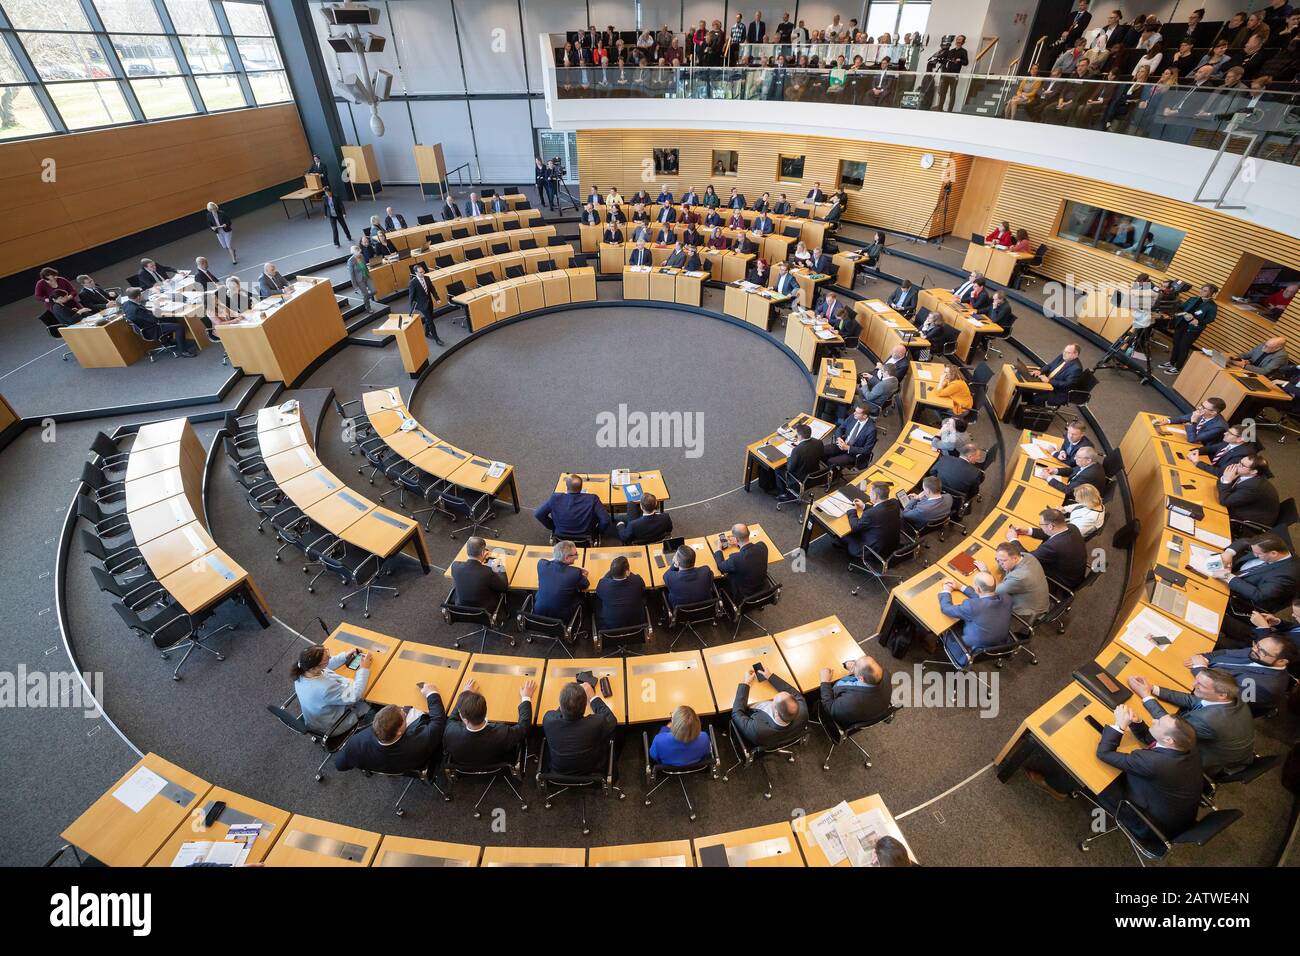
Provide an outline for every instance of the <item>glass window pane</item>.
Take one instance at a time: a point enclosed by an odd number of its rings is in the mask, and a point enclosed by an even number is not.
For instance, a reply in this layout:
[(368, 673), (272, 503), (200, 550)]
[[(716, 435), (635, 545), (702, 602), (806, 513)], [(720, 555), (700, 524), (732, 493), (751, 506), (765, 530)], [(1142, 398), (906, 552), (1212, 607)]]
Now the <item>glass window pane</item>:
[(211, 0), (166, 0), (166, 6), (177, 32), (181, 34), (219, 34), (219, 27), (211, 6)]
[(1148, 235), (1144, 239), (1138, 258), (1139, 262), (1163, 271), (1170, 265), (1185, 235), (1183, 231), (1151, 222)]
[(258, 105), (263, 105), (272, 103), (290, 101), (292, 97), (285, 73), (281, 71), (264, 73), (249, 74), (248, 78), (253, 91), (255, 100)]
[(1080, 242), (1092, 242), (1102, 211), (1086, 204), (1074, 202), (1067, 202), (1058, 233), (1061, 237)]
[(4, 0), (3, 7), (12, 24), (19, 29), (90, 30), (90, 26), (81, 7), (79, 0)]
[(122, 62), (127, 77), (166, 75), (173, 75), (180, 72), (169, 41), (166, 37), (138, 35), (113, 35), (110, 39)]
[(903, 7), (901, 17), (897, 30), (898, 36), (904, 36), (908, 33), (924, 32), (927, 25), (931, 7), (930, 2), (906, 2)]
[(201, 37), (184, 37), (180, 39), (191, 70), (195, 73), (209, 73), (228, 72), (234, 69), (225, 41), (219, 38)]
[(130, 122), (133, 118), (122, 93), (115, 81), (54, 84), (46, 88), (70, 130)]
[(108, 78), (113, 75), (96, 37), (84, 34), (47, 34), (26, 33), (18, 35), (43, 80), (94, 79)]
[(1147, 227), (1146, 220), (1111, 212), (1106, 215), (1098, 236), (1098, 246), (1102, 248), (1130, 258), (1135, 257)]
[(38, 135), (52, 132), (52, 127), (31, 87), (23, 86), (9, 86), (0, 90), (0, 139)]
[(231, 75), (196, 76), (195, 80), (207, 110), (212, 111), (243, 107), (247, 104), (237, 76)]
[(110, 32), (153, 33), (163, 33), (161, 22), (151, 0), (95, 0), (95, 5), (106, 30)]
[(4, 38), (0, 37), (0, 83), (24, 83), (27, 79), (22, 73)]
[(235, 40), (245, 70), (252, 71), (276, 69), (282, 65), (273, 39), (248, 39), (240, 38)]
[(869, 9), (865, 30), (868, 35), (874, 38), (883, 33), (893, 34), (898, 17), (898, 10), (899, 4), (895, 2), (872, 2)]
[(237, 35), (260, 36), (271, 36), (272, 32), (264, 10), (260, 3), (233, 2), (226, 0), (223, 5), (233, 33)]
[(131, 86), (147, 119), (156, 119), (192, 113), (196, 111), (188, 88), (185, 81), (177, 76), (170, 78), (154, 78), (131, 80)]

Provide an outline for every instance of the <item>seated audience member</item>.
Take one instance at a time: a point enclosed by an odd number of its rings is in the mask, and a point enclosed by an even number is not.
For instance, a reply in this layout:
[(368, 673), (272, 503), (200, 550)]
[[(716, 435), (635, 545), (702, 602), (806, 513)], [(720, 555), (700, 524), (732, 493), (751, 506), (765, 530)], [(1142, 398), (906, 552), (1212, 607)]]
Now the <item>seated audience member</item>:
[(984, 458), (983, 450), (973, 443), (968, 442), (962, 446), (958, 455), (940, 455), (927, 474), (938, 476), (945, 490), (961, 496), (965, 500), (970, 501), (978, 491), (985, 473), (979, 466)]
[(697, 566), (695, 550), (691, 546), (683, 545), (674, 553), (672, 566), (664, 572), (665, 599), (670, 607), (697, 604), (713, 599), (713, 572), (708, 566)]
[(1221, 441), (1228, 428), (1227, 422), (1222, 413), (1226, 407), (1224, 400), (1215, 396), (1205, 397), (1190, 413), (1166, 419), (1158, 423), (1162, 426), (1183, 425), (1182, 431), (1188, 442), (1198, 444), (1208, 451), (1216, 447)]
[(668, 766), (681, 767), (701, 763), (710, 758), (710, 740), (707, 733), (702, 732), (701, 722), (695, 711), (687, 705), (679, 705), (674, 709), (669, 723), (663, 726), (651, 741), (650, 754), (651, 761)]
[(1095, 485), (1090, 483), (1083, 483), (1073, 490), (1074, 501), (1063, 506), (1062, 510), (1066, 513), (1067, 521), (1078, 529), (1082, 535), (1086, 538), (1099, 531), (1104, 525), (1106, 513), (1101, 494)]
[(791, 254), (791, 258), (796, 267), (808, 267), (812, 260), (812, 255), (806, 247), (801, 239), (796, 245), (795, 249)]
[(1267, 460), (1261, 452), (1254, 452), (1225, 467), (1216, 485), (1218, 501), (1227, 510), (1230, 520), (1236, 522), (1246, 522), (1267, 527), (1272, 526), (1278, 518), (1280, 500), (1277, 490), (1269, 479), (1271, 471)]
[(526, 680), (521, 687), (516, 723), (510, 724), (488, 721), (488, 702), (480, 692), (478, 682), (472, 678), (465, 682), (449, 717), (444, 732), (443, 749), (448, 761), (462, 768), (483, 769), (514, 761), (518, 747), (528, 737), (532, 722), (532, 700), (537, 688), (536, 680)]
[(899, 286), (886, 302), (887, 306), (905, 317), (910, 317), (916, 310), (918, 294), (910, 279), (904, 279)]
[(407, 228), (407, 223), (404, 216), (395, 212), (393, 207), (390, 206), (386, 208), (385, 217), (383, 221), (384, 229), (388, 231), (394, 231)]
[(608, 244), (622, 244), (624, 241), (624, 233), (615, 223), (609, 222), (603, 232), (601, 242)]
[(175, 275), (176, 270), (168, 266), (160, 264), (149, 258), (143, 258), (140, 263), (141, 267), (137, 277), (140, 281), (140, 288), (148, 289), (165, 281)]
[(984, 281), (982, 274), (977, 271), (970, 271), (966, 280), (953, 290), (953, 296), (959, 301), (968, 301), (972, 290), (977, 285), (983, 285)]
[(919, 331), (919, 335), (930, 343), (927, 350), (928, 358), (923, 352), (922, 360), (937, 359), (946, 354), (950, 345), (954, 347), (960, 336), (959, 331), (948, 324), (940, 312), (934, 311), (925, 318)]
[(869, 460), (877, 440), (877, 428), (864, 404), (855, 404), (852, 413), (839, 421), (835, 429), (824, 444), (825, 462), (835, 468), (842, 468), (847, 466), (864, 467)]
[(980, 276), (964, 294), (958, 297), (961, 304), (967, 305), (976, 313), (984, 313), (992, 303), (992, 298), (987, 288), (984, 278)]
[(1043, 472), (1065, 477), (1051, 477), (1048, 482), (1050, 486), (1072, 498), (1076, 498), (1079, 487), (1086, 484), (1091, 485), (1099, 492), (1104, 492), (1107, 482), (1103, 466), (1098, 460), (1097, 450), (1092, 446), (1083, 446), (1075, 452), (1075, 465), (1047, 466), (1043, 468)]
[(441, 751), (447, 717), (438, 689), (428, 682), (420, 682), (417, 688), (426, 701), (427, 710), (408, 724), (409, 706), (385, 705), (375, 714), (369, 727), (351, 736), (335, 756), (334, 765), (340, 772), (355, 769), (375, 773), (398, 774), (412, 772), (426, 772), (432, 775)]
[(40, 272), (38, 280), (35, 286), (34, 296), (44, 309), (50, 310), (52, 301), (52, 295), (55, 290), (61, 290), (72, 295), (76, 295), (77, 290), (73, 283), (65, 277), (60, 276), (57, 270), (51, 267), (45, 267)]
[(700, 272), (704, 271), (704, 265), (699, 250), (699, 245), (698, 241), (693, 243), (688, 240), (686, 251), (686, 260), (683, 267), (687, 272)]
[(1234, 367), (1269, 376), (1274, 374), (1287, 365), (1291, 364), (1286, 351), (1287, 337), (1278, 335), (1270, 338), (1253, 349), (1234, 358), (1229, 359), (1229, 364)]
[(686, 261), (686, 254), (684, 246), (681, 240), (677, 239), (664, 262), (664, 266), (671, 268), (683, 268)]
[(81, 306), (93, 312), (99, 312), (113, 304), (116, 300), (116, 295), (121, 291), (100, 288), (93, 277), (85, 274), (77, 276), (77, 281), (81, 288), (77, 293), (77, 300)]
[(898, 344), (893, 346), (888, 355), (881, 364), (891, 369), (900, 383), (907, 378), (910, 370), (910, 355), (905, 345)]
[(751, 541), (749, 527), (744, 524), (735, 524), (727, 537), (728, 547), (738, 549), (729, 557), (725, 557), (721, 549), (715, 549), (714, 555), (717, 568), (724, 577), (726, 588), (734, 603), (738, 604), (742, 601), (765, 590), (768, 586), (768, 547), (764, 541)]
[(1034, 248), (1029, 238), (1027, 230), (1021, 228), (1016, 230), (1014, 238), (1015, 240), (1011, 247), (1010, 251), (1014, 253), (1032, 253)]
[[(1235, 539), (1222, 554), (1224, 565), (1222, 570), (1211, 572), (1212, 576), (1226, 583), (1231, 594), (1240, 598), (1256, 610), (1272, 613), (1286, 607), (1298, 593), (1297, 584), (1300, 579), (1292, 549), (1283, 538), (1269, 532), (1250, 539)], [(1224, 618), (1224, 629), (1231, 634), (1230, 618)]]
[[(1293, 282), (1278, 290), (1262, 300), (1260, 305), (1269, 317), (1276, 319), (1285, 311), (1300, 290), (1300, 283)], [(1294, 66), (1300, 66), (1300, 47), (1298, 47), (1293, 55), (1293, 62)]]
[(1000, 224), (995, 226), (984, 238), (985, 245), (1008, 247), (1012, 244), (1013, 236), (1009, 223), (1003, 220)]
[(195, 261), (194, 279), (204, 290), (221, 284), (220, 278), (210, 269), (208, 259), (202, 256), (198, 256)]
[[(955, 605), (950, 597), (960, 586), (954, 581), (945, 581), (938, 596), (940, 610), (944, 615), (962, 621), (961, 626), (945, 631), (940, 637), (953, 663), (964, 669), (972, 662), (962, 645), (972, 653), (990, 647), (1005, 645), (1009, 639), (1012, 610), (1011, 602), (996, 592), (996, 582), (991, 574), (980, 572), (973, 577), (973, 586), (961, 587), (960, 591), (968, 599)], [(954, 640), (954, 632), (961, 637), (961, 644)]]
[(936, 475), (928, 475), (923, 478), (920, 494), (907, 494), (907, 504), (903, 507), (902, 516), (912, 527), (919, 529), (934, 521), (942, 520), (951, 514), (954, 506), (954, 500), (951, 494), (944, 492), (940, 478)]
[(1053, 455), (1055, 459), (1071, 467), (1076, 466), (1076, 455), (1081, 448), (1088, 447), (1094, 447), (1092, 441), (1086, 434), (1084, 423), (1077, 418), (1067, 423), (1066, 432), (1061, 445)]
[(811, 428), (805, 423), (800, 423), (794, 427), (795, 438), (793, 448), (785, 464), (776, 470), (775, 477), (779, 492), (777, 501), (787, 501), (796, 500), (799, 495), (799, 486), (809, 475), (822, 469), (825, 463), (825, 451), (821, 442), (811, 437)]
[(627, 557), (620, 555), (614, 558), (606, 575), (598, 582), (596, 590), (596, 619), (598, 627), (601, 631), (629, 627), (645, 623), (645, 582), (641, 576), (630, 569), (630, 563)]
[(831, 717), (839, 727), (845, 727), (872, 722), (885, 716), (891, 708), (891, 683), (888, 671), (871, 656), (864, 655), (851, 662), (845, 662), (849, 674), (835, 681), (831, 668), (821, 668), (819, 689), (821, 713)]
[[(1198, 671), (1193, 680), (1191, 693), (1157, 685), (1140, 675), (1131, 676), (1127, 683), (1153, 719), (1158, 720), (1167, 714), (1160, 701), (1178, 707), (1175, 716), (1188, 724), (1196, 735), (1202, 771), (1212, 778), (1222, 773), (1233, 773), (1244, 769), (1254, 762), (1254, 724), (1249, 706), (1241, 700), (1240, 690), (1233, 675), (1225, 671), (1209, 668)], [(1149, 743), (1140, 736), (1139, 741)]]
[[(580, 225), (599, 225), (601, 221), (599, 213), (591, 202), (587, 202), (584, 206), (580, 214)], [(444, 218), (448, 218), (444, 214)]]
[(466, 541), (466, 560), (453, 562), (451, 570), (458, 605), (495, 610), (500, 600), (499, 596), (508, 593), (509, 587), (502, 560), (492, 557), (484, 537), (472, 536)]
[(591, 537), (598, 532), (608, 531), (611, 525), (611, 518), (598, 496), (583, 491), (583, 479), (577, 475), (569, 475), (566, 479), (566, 492), (554, 492), (534, 513), (534, 517), (557, 536), (578, 538)]
[(1032, 528), (1012, 525), (1007, 532), (1008, 541), (1016, 540), (1018, 535), (1024, 534), (1043, 542), (1033, 553), (1049, 578), (1073, 590), (1077, 588), (1085, 579), (1088, 567), (1088, 553), (1083, 537), (1078, 528), (1067, 521), (1065, 513), (1061, 509), (1048, 508), (1041, 511), (1039, 528)]
[(931, 439), (931, 447), (942, 455), (956, 455), (969, 441), (967, 434), (969, 426), (965, 420), (953, 417), (943, 418), (938, 434)]
[(375, 249), (376, 255), (381, 258), (398, 255), (398, 251), (395, 246), (388, 238), (385, 232), (380, 229), (376, 229), (372, 237), (372, 244)]
[(842, 540), (852, 555), (861, 556), (865, 545), (882, 560), (888, 560), (899, 548), (902, 538), (902, 505), (890, 492), (890, 486), (884, 482), (871, 482), (868, 493), (869, 502), (856, 497), (853, 502), (853, 511), (847, 515), (850, 530)]
[(767, 680), (777, 693), (772, 700), (749, 704), (749, 691), (758, 678), (751, 668), (742, 682), (738, 684), (731, 714), (732, 724), (741, 740), (749, 747), (760, 747), (767, 751), (778, 749), (795, 743), (806, 734), (808, 722), (807, 704), (802, 694), (775, 673), (768, 672)]
[(1193, 448), (1186, 452), (1187, 458), (1200, 469), (1218, 477), (1222, 475), (1228, 466), (1238, 462), (1243, 458), (1257, 453), (1260, 449), (1258, 443), (1245, 441), (1242, 425), (1230, 425), (1224, 433), (1221, 442), (1217, 444), (1211, 452)]
[(569, 621), (581, 600), (581, 593), (589, 588), (589, 574), (586, 569), (575, 566), (578, 556), (577, 547), (570, 541), (561, 540), (556, 542), (550, 559), (539, 559), (537, 567), (538, 588), (534, 598), (534, 613), (540, 616)]
[[(1013, 329), (1016, 320), (1004, 292), (996, 291), (992, 294), (990, 304), (984, 314), (985, 318), (1009, 332)], [(988, 337), (981, 334), (978, 338), (979, 342), (987, 346)]]
[(61, 325), (69, 325), (79, 322), (83, 317), (91, 314), (91, 310), (80, 305), (77, 297), (61, 288), (52, 291), (50, 297), (50, 312)]
[(323, 645), (312, 645), (301, 651), (291, 670), (295, 693), (306, 728), (317, 734), (340, 734), (355, 727), (362, 717), (369, 718), (370, 708), (364, 697), (375, 657), (369, 652), (360, 652), (356, 659), (355, 677), (350, 678), (336, 672), (354, 655), (354, 651), (345, 651), (331, 656)]
[(746, 280), (754, 285), (766, 287), (770, 284), (772, 274), (766, 259), (760, 257), (756, 259), (748, 271), (746, 276)]
[(899, 391), (899, 381), (890, 368), (881, 363), (873, 373), (861, 372), (858, 393), (858, 400), (866, 405), (871, 414), (878, 415)]
[(133, 287), (126, 290), (123, 306), (125, 319), (144, 337), (149, 339), (147, 332), (156, 329), (159, 336), (168, 332), (174, 333), (178, 353), (185, 357), (193, 357), (197, 355), (197, 350), (188, 348), (186, 342), (187, 327), (184, 321), (161, 319), (150, 310), (143, 300), (143, 290), (137, 287)]
[(834, 268), (831, 256), (826, 253), (822, 248), (814, 248), (811, 254), (808, 266), (810, 270), (819, 275), (827, 275), (831, 274)]
[[(965, 379), (954, 365), (944, 364), (938, 387), (934, 393), (935, 397), (945, 399), (951, 402), (953, 415), (957, 417), (966, 417), (973, 408), (973, 395)], [(934, 420), (940, 420), (936, 411)]]
[(839, 320), (846, 310), (845, 306), (833, 292), (827, 292), (817, 304), (814, 311), (816, 316), (823, 318), (828, 322), (835, 322)]
[(203, 317), (209, 339), (213, 341), (220, 341), (213, 328), (241, 321), (244, 313), (252, 307), (252, 298), (242, 285), (237, 277), (233, 276), (228, 277), (223, 286), (213, 290), (210, 314)]
[(990, 568), (984, 561), (976, 559), (974, 563), (978, 571), (992, 575), (998, 581), (995, 590), (1010, 601), (1012, 612), (1030, 625), (1034, 624), (1050, 610), (1050, 588), (1044, 571), (1034, 554), (1028, 551), (1017, 541), (1003, 541), (995, 549), (995, 568)]
[(629, 502), (626, 520), (618, 523), (616, 527), (619, 538), (624, 544), (648, 544), (661, 541), (671, 536), (673, 527), (671, 517), (663, 511), (661, 504), (652, 492), (644, 492), (640, 501)]
[(548, 751), (549, 770), (557, 773), (579, 775), (607, 772), (609, 763), (609, 744), (618, 727), (618, 720), (602, 698), (596, 686), (574, 681), (561, 688), (557, 708), (546, 713), (543, 718), (542, 728)]
[[(1194, 675), (1207, 666), (1232, 674), (1242, 691), (1244, 698), (1263, 711), (1271, 710), (1285, 703), (1291, 684), (1288, 668), (1300, 659), (1300, 647), (1295, 636), (1298, 630), (1292, 623), (1290, 633), (1280, 633), (1277, 627), (1284, 626), (1280, 621), (1278, 626), (1255, 628), (1253, 642), (1246, 647), (1217, 649), (1208, 654), (1192, 656), (1186, 663)], [(1261, 612), (1253, 612), (1252, 619), (1279, 621), (1277, 617)], [(1298, 610), (1293, 603), (1293, 614)]]
[(777, 266), (774, 276), (772, 288), (780, 295), (793, 297), (797, 295), (799, 291), (798, 282), (794, 275), (789, 272), (789, 268), (785, 262), (780, 262)]
[(1063, 405), (1068, 401), (1068, 393), (1077, 386), (1083, 375), (1084, 370), (1080, 358), (1080, 348), (1076, 343), (1066, 344), (1060, 355), (1034, 374), (1039, 381), (1053, 385), (1052, 391), (1037, 391), (1033, 393), (1030, 400), (1035, 404)]

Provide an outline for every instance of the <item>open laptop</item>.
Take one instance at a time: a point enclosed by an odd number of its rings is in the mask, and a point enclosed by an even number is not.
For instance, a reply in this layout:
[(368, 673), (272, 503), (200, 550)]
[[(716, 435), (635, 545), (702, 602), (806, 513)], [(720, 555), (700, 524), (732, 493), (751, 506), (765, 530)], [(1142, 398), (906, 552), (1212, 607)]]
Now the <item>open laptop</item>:
[(1172, 587), (1162, 580), (1157, 579), (1154, 583), (1151, 600), (1152, 605), (1180, 620), (1184, 618), (1186, 610), (1188, 598), (1185, 592)]

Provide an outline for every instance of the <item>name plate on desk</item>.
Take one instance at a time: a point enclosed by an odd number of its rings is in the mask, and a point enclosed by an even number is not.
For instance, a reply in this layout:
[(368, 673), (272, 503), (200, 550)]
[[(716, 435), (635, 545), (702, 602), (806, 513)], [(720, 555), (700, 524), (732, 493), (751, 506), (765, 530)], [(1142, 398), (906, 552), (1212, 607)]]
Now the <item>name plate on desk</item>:
[(406, 660), (438, 667), (452, 669), (458, 669), (460, 665), (459, 661), (432, 653), (407, 649), (398, 654), (398, 660)]
[(312, 853), (344, 859), (353, 862), (360, 862), (365, 856), (365, 847), (355, 844), (297, 830), (292, 830), (283, 838), (290, 847)]
[(903, 591), (901, 596), (906, 597), (915, 597), (923, 593), (946, 579), (946, 575), (941, 571), (935, 571), (907, 589)]
[(693, 659), (683, 659), (685, 660), (667, 661), (629, 665), (633, 676), (640, 676), (652, 674), (694, 669), (698, 662)]
[(209, 555), (205, 560), (206, 564), (226, 581), (233, 581), (237, 576), (235, 572), (226, 564), (214, 555)]
[(538, 667), (529, 665), (506, 664), (476, 661), (470, 670), (479, 673), (520, 676), (530, 678), (536, 675)]
[(390, 649), (387, 645), (364, 636), (357, 634), (346, 629), (340, 629), (337, 633), (337, 637), (350, 639), (354, 646), (360, 648), (365, 648), (378, 653), (385, 653)]
[(358, 510), (367, 510), (368, 504), (357, 498), (348, 492), (340, 492), (338, 495), (339, 498), (349, 505)]
[(784, 644), (790, 648), (802, 646), (840, 632), (842, 628), (838, 625), (826, 625), (821, 628), (784, 638)]
[(768, 647), (760, 647), (756, 648), (745, 648), (729, 651), (709, 657), (712, 663), (719, 665), (757, 656), (766, 656), (770, 654), (772, 649)]
[(388, 514), (376, 512), (371, 515), (376, 520), (381, 521), (397, 528), (405, 530), (413, 527), (413, 523)]
[(469, 860), (459, 859), (412, 853), (390, 851), (385, 853), (376, 865), (383, 867), (464, 867), (472, 865)]
[(1053, 735), (1072, 720), (1076, 716), (1084, 711), (1087, 707), (1089, 702), (1087, 696), (1081, 693), (1073, 698), (1059, 710), (1040, 725), (1039, 730), (1048, 737)]

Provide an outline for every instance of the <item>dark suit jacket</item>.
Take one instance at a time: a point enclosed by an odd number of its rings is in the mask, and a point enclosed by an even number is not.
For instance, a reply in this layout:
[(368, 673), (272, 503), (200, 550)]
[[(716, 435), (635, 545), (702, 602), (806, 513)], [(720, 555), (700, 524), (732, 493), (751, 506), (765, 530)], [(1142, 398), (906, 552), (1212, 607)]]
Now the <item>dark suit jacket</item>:
[(721, 551), (715, 550), (715, 562), (720, 572), (724, 573), (728, 588), (733, 596), (739, 600), (762, 591), (767, 587), (768, 561), (768, 551), (766, 543), (761, 541), (755, 542), (751, 541), (730, 557), (724, 558)]
[(531, 701), (523, 700), (518, 704), (518, 720), (513, 725), (489, 721), (481, 730), (474, 732), (465, 727), (459, 714), (459, 701), (449, 717), (444, 734), (443, 748), (448, 760), (462, 767), (479, 768), (512, 761), (516, 747), (527, 737), (531, 726), (532, 714)]
[(606, 771), (608, 764), (609, 741), (618, 727), (617, 718), (601, 698), (593, 698), (590, 703), (591, 712), (576, 720), (565, 717), (558, 709), (547, 712), (543, 718), (543, 731), (549, 753), (548, 763), (551, 771), (569, 774), (586, 774)]
[(77, 300), (81, 306), (97, 312), (108, 307), (114, 300), (103, 291), (97, 287), (93, 289), (82, 288), (77, 295)]
[(506, 593), (509, 589), (508, 580), (504, 574), (493, 570), (485, 564), (476, 560), (462, 560), (454, 563), (451, 569), (458, 604), (492, 610), (496, 607), (499, 601), (498, 595)]
[(800, 738), (806, 730), (808, 721), (807, 704), (802, 694), (776, 674), (770, 674), (768, 679), (775, 690), (792, 694), (798, 702), (798, 711), (788, 726), (782, 728), (766, 713), (750, 710), (748, 704), (749, 686), (743, 682), (738, 685), (733, 703), (732, 721), (741, 737), (748, 745), (760, 747), (769, 750), (792, 744)]
[[(1217, 476), (1221, 475), (1227, 466), (1259, 451), (1259, 446), (1252, 442), (1242, 442), (1234, 446), (1229, 446), (1225, 443), (1221, 443), (1213, 449), (1205, 449), (1198, 464), (1198, 468)], [(1214, 455), (1220, 456), (1215, 460)]]
[[(146, 290), (159, 283), (159, 280), (151, 274), (143, 269), (141, 269), (137, 276), (141, 288)], [(174, 275), (176, 270), (159, 263), (155, 263), (155, 271), (161, 276), (163, 280), (170, 278)]]
[(606, 629), (629, 627), (645, 622), (645, 583), (639, 574), (633, 572), (621, 581), (607, 575), (598, 582), (596, 589), (597, 604), (596, 615), (599, 628)]
[(874, 685), (855, 683), (821, 682), (820, 687), (820, 699), (822, 712), (830, 715), (841, 728), (880, 719), (889, 709), (891, 704), (891, 686), (890, 675), (886, 669), (880, 682)]
[[(1160, 687), (1154, 697), (1178, 708), (1177, 716), (1186, 721), (1195, 731), (1203, 771), (1210, 776), (1222, 771), (1231, 773), (1242, 770), (1254, 761), (1254, 738), (1253, 719), (1249, 705), (1241, 700), (1225, 703), (1207, 704), (1189, 693)], [(1154, 700), (1144, 700), (1143, 704), (1154, 719), (1164, 716), (1165, 710)]]
[(210, 270), (198, 270), (196, 269), (194, 273), (195, 280), (204, 289), (221, 285), (221, 280)]
[(698, 603), (713, 599), (713, 574), (707, 566), (697, 566), (683, 570), (673, 567), (666, 570), (663, 577), (668, 603), (673, 607)]
[(159, 320), (146, 305), (128, 300), (123, 303), (124, 315), (128, 323), (140, 331), (158, 326)]
[(851, 531), (845, 538), (851, 549), (860, 553), (863, 545), (867, 545), (878, 555), (886, 559), (898, 549), (901, 537), (902, 520), (902, 506), (896, 498), (889, 498), (879, 504), (865, 508), (860, 519), (854, 509), (848, 512), (847, 516)]
[(1225, 507), (1233, 521), (1246, 521), (1270, 527), (1277, 521), (1279, 510), (1279, 495), (1272, 483), (1260, 475), (1243, 480), (1239, 479), (1229, 484), (1220, 480), (1216, 486), (1219, 503)]
[(648, 266), (652, 265), (652, 252), (647, 248), (633, 249), (629, 257), (629, 264), (633, 266)]
[(832, 258), (824, 253), (822, 255), (812, 258), (810, 262), (810, 268), (815, 272), (821, 274), (831, 274), (833, 270)]
[(821, 442), (815, 439), (809, 438), (795, 446), (785, 465), (786, 472), (791, 476), (801, 480), (809, 474), (821, 467), (825, 459), (825, 449)]
[(274, 276), (263, 273), (259, 277), (258, 283), (259, 295), (263, 297), (278, 293), (288, 286), (289, 282), (283, 275), (277, 272)]
[(589, 588), (589, 580), (576, 565), (566, 565), (562, 562), (542, 558), (538, 563), (538, 578), (539, 586), (534, 599), (534, 611), (541, 616), (556, 618), (568, 621), (580, 599), (580, 592)]
[(1221, 443), (1228, 426), (1226, 420), (1220, 415), (1216, 415), (1212, 418), (1204, 418), (1194, 424), (1190, 420), (1191, 413), (1174, 417), (1169, 419), (1170, 424), (1183, 424), (1187, 441), (1203, 445), (1207, 450)]
[(580, 223), (584, 225), (599, 225), (601, 221), (600, 213), (598, 209), (593, 209), (589, 211), (584, 208), (580, 215)]
[(977, 312), (983, 313), (991, 305), (992, 299), (986, 288), (977, 292), (973, 286), (959, 298), (961, 302), (968, 305)]
[(1071, 523), (1065, 530), (1049, 537), (1039, 528), (1033, 529), (1031, 536), (1043, 542), (1033, 553), (1049, 577), (1072, 589), (1076, 588), (1084, 581), (1088, 564), (1087, 547), (1080, 530)]
[(370, 726), (351, 736), (335, 757), (335, 768), (341, 771), (353, 769), (385, 773), (401, 773), (410, 771), (433, 770), (442, 746), (447, 719), (440, 694), (435, 692), (427, 694), (428, 713), (420, 717), (408, 727), (400, 738), (390, 745), (381, 745)]
[[(1240, 596), (1260, 610), (1275, 613), (1285, 608), (1297, 591), (1297, 571), (1295, 555), (1282, 560), (1263, 564), (1244, 572), (1239, 571), (1228, 583), (1229, 592)], [(1234, 571), (1255, 557), (1245, 541), (1234, 541), (1230, 546), (1236, 554), (1234, 565)]]
[(407, 228), (407, 223), (404, 217), (400, 213), (393, 216), (385, 216), (384, 221), (384, 227), (386, 232)]
[(408, 286), (408, 293), (409, 303), (408, 308), (411, 313), (418, 313), (425, 317), (431, 316), (434, 309), (432, 297), (433, 289), (431, 282), (426, 285), (420, 282), (419, 278), (413, 275)]
[(918, 294), (915, 288), (904, 290), (900, 288), (895, 291), (886, 304), (901, 314), (908, 315), (916, 310)]
[[(1062, 363), (1062, 357), (1058, 356), (1042, 369), (1049, 375), (1053, 375), (1050, 383), (1053, 387), (1053, 398), (1061, 402), (1065, 402), (1068, 391), (1076, 387), (1082, 376), (1083, 370), (1081, 362), (1077, 359), (1073, 359), (1068, 362)], [(1060, 368), (1059, 372), (1055, 371)]]
[(1068, 474), (1068, 481), (1062, 481), (1059, 477), (1053, 478), (1048, 482), (1051, 486), (1072, 496), (1079, 486), (1085, 484), (1092, 484), (1099, 493), (1103, 492), (1107, 483), (1102, 463), (1096, 462), (1086, 468), (1073, 467)]
[(1093, 443), (1089, 437), (1085, 435), (1076, 443), (1071, 443), (1066, 435), (1063, 439), (1059, 451), (1064, 452), (1064, 458), (1057, 459), (1074, 468), (1075, 462), (1075, 456), (1080, 448), (1087, 447), (1094, 447)]
[(620, 243), (624, 242), (624, 235), (621, 229), (611, 227), (606, 229), (602, 234), (602, 242), (609, 243)]
[(985, 474), (975, 465), (955, 455), (941, 455), (928, 473), (940, 477), (943, 490), (958, 494), (969, 500), (978, 490)]
[(672, 518), (665, 512), (661, 511), (648, 515), (642, 514), (638, 504), (633, 502), (629, 504), (627, 520), (618, 530), (619, 539), (626, 544), (647, 544), (661, 541), (671, 536), (673, 527)]
[[(463, 214), (458, 203), (450, 202), (444, 202), (440, 212), (444, 220), (463, 218)], [(598, 215), (596, 221), (599, 222)]]
[(1188, 829), (1196, 820), (1197, 809), (1202, 790), (1201, 762), (1196, 749), (1184, 752), (1158, 747), (1137, 750), (1124, 754), (1117, 751), (1122, 736), (1114, 727), (1106, 726), (1103, 731), (1097, 750), (1098, 759), (1124, 772), (1123, 783), (1123, 796), (1150, 818), (1166, 837), (1172, 838)]

